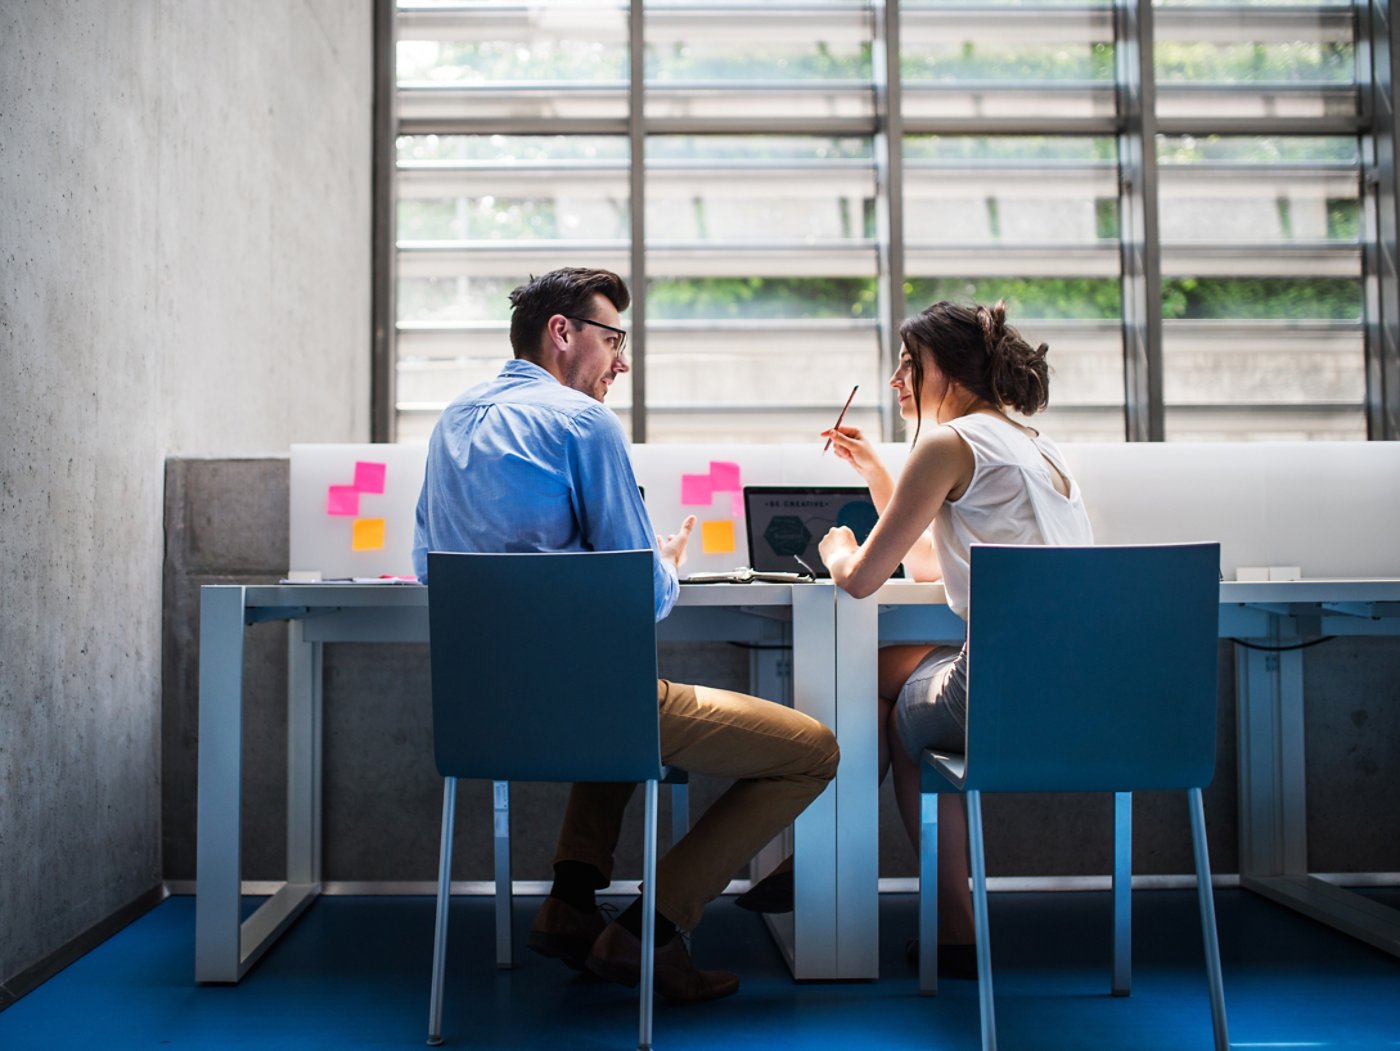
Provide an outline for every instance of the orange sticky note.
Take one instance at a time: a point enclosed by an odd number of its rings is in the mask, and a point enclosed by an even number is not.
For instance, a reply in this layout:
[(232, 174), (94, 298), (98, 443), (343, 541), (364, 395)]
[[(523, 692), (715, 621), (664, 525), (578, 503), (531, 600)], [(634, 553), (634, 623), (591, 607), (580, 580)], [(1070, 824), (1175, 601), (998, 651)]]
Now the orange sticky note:
[(381, 518), (355, 520), (352, 526), (352, 551), (359, 551), (382, 550), (385, 545), (385, 519)]
[(705, 521), (701, 523), (702, 535), (702, 552), (708, 554), (726, 554), (735, 552), (735, 533), (733, 521), (725, 519), (719, 520)]

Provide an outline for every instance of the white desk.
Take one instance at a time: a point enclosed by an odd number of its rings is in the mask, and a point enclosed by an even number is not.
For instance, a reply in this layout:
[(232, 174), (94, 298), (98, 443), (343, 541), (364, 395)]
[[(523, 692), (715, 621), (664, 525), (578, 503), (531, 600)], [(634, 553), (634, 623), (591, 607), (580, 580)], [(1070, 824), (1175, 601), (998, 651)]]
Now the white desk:
[[(1259, 650), (1236, 645), (1240, 859), (1241, 885), (1395, 955), (1400, 955), (1400, 914), (1359, 894), (1335, 886), (1310, 875), (1307, 862), (1302, 649)], [(1225, 582), (1221, 584), (1219, 635), (1264, 646), (1285, 647), (1319, 636), (1400, 636), (1400, 580), (1306, 580), (1291, 582)], [(838, 698), (851, 691), (874, 693), (877, 643), (961, 638), (963, 625), (947, 608), (942, 585), (892, 581), (868, 600), (855, 600), (842, 593), (837, 600)], [(843, 736), (843, 765), (856, 762)]]
[[(196, 981), (236, 983), (320, 892), (322, 645), (327, 642), (425, 642), (428, 638), (427, 588), (395, 586), (219, 586), (201, 588), (196, 939)], [(769, 920), (797, 979), (877, 978), (877, 823), (873, 821), (874, 729), (867, 698), (837, 691), (834, 588), (820, 583), (797, 586), (765, 584), (686, 586), (673, 614), (657, 627), (662, 640), (724, 640), (792, 643), (794, 705), (833, 728), (856, 759), (844, 761), (833, 784), (799, 818), (792, 833), (799, 858), (794, 915)], [(241, 813), (244, 633), (248, 626), (267, 621), (289, 621), (287, 878), (276, 893), (241, 923)], [(847, 744), (847, 731), (860, 741)], [(853, 872), (849, 859), (862, 859)]]
[[(320, 891), (320, 774), (321, 646), (325, 641), (424, 641), (428, 637), (426, 588), (213, 586), (202, 588), (196, 979), (207, 982), (236, 982)], [(795, 705), (835, 729), (842, 746), (842, 765), (835, 781), (793, 826), (798, 857), (795, 913), (767, 919), (797, 978), (878, 978), (878, 807), (874, 705), (878, 643), (961, 636), (962, 624), (946, 607), (942, 585), (895, 581), (867, 600), (856, 600), (828, 585), (714, 585), (685, 587), (677, 610), (658, 627), (661, 639), (792, 642)], [(1244, 886), (1400, 956), (1400, 921), (1394, 911), (1310, 876), (1306, 856), (1302, 651), (1260, 651), (1237, 646), (1237, 671), (1241, 878)], [(288, 789), (287, 882), (241, 925), (239, 838), (242, 718), (242, 657), (245, 626), (268, 620), (289, 620)], [(1220, 635), (1278, 647), (1322, 635), (1400, 635), (1400, 581), (1311, 581), (1221, 584)]]

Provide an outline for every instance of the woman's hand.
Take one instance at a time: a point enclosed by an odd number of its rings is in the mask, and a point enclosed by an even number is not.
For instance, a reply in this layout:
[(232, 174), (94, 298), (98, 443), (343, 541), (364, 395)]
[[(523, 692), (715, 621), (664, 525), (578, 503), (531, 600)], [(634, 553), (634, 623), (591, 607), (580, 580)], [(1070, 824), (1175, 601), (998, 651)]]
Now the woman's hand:
[(819, 544), (819, 552), (824, 564), (831, 572), (833, 581), (840, 587), (846, 576), (844, 563), (858, 548), (856, 537), (850, 528), (845, 526), (837, 526), (830, 529)]
[(863, 478), (871, 470), (882, 466), (871, 443), (866, 439), (860, 428), (850, 425), (843, 425), (822, 432), (820, 437), (831, 440), (833, 451), (839, 458), (849, 462)]
[(884, 504), (893, 488), (893, 481), (871, 441), (866, 438), (860, 428), (848, 424), (822, 432), (821, 437), (830, 439), (836, 456), (850, 464), (870, 488), (878, 510), (883, 511)]

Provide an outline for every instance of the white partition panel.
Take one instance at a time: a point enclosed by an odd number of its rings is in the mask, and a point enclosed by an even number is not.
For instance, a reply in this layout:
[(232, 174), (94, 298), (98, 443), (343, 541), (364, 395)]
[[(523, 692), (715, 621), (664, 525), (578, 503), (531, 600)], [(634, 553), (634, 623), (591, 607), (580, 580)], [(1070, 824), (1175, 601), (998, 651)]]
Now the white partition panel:
[(1339, 443), (1302, 443), (1269, 447), (1276, 454), (1265, 466), (1268, 506), (1268, 565), (1300, 565), (1304, 577), (1325, 578), (1400, 577), (1400, 443), (1391, 442)]
[[(1234, 579), (1238, 567), (1297, 566), (1305, 578), (1400, 578), (1400, 443), (1303, 442), (1297, 443), (1068, 443), (1061, 447), (1083, 492), (1098, 543), (1141, 543), (1207, 540), (1221, 542), (1224, 578)], [(424, 446), (364, 445), (296, 445), (291, 450), (291, 569), (320, 569), (326, 577), (408, 573), (414, 510), (422, 477)], [(652, 444), (633, 447), (633, 461), (657, 533), (673, 533), (688, 513), (699, 519), (684, 572), (718, 572), (750, 563), (742, 503), (742, 486), (786, 484), (861, 484), (853, 469), (815, 442), (795, 444)], [(909, 448), (900, 442), (878, 446), (889, 468), (898, 474)], [(356, 464), (371, 464), (370, 480), (353, 509), (336, 503), (337, 497), (355, 503)], [(356, 522), (380, 519), (383, 526), (366, 526), (357, 550)]]
[[(1222, 544), (1222, 573), (1231, 580), (1240, 566), (1298, 566), (1306, 578), (1400, 577), (1400, 543), (1394, 523), (1400, 522), (1400, 443), (1248, 443), (1086, 443), (1061, 446), (1082, 489), (1098, 543), (1139, 543), (1211, 540)], [(738, 493), (713, 492), (709, 503), (684, 502), (682, 476), (709, 473), (712, 464), (736, 465), (739, 484), (860, 484), (855, 472), (816, 443), (766, 445), (647, 445), (634, 448), (638, 477), (657, 528), (673, 532), (686, 513), (696, 513), (701, 522), (732, 519), (734, 546), (730, 551), (706, 551), (700, 530), (691, 545), (687, 571), (721, 571), (748, 562)], [(879, 447), (890, 469), (897, 474), (907, 456), (907, 445), (887, 442)]]
[(411, 575), (416, 507), (424, 476), (426, 444), (295, 444), (290, 447), (289, 520), (289, 571), (320, 573), (323, 579)]
[(1098, 543), (1110, 544), (1218, 541), (1221, 545), (1222, 570), (1228, 578), (1236, 565), (1251, 565), (1266, 526), (1265, 479), (1252, 465), (1247, 446), (1216, 445), (1208, 456), (1203, 447), (1156, 443), (1067, 445), (1062, 448), (1072, 472), (1081, 488)]
[(1392, 578), (1400, 575), (1400, 546), (1394, 523), (1400, 520), (1400, 443), (1319, 442), (1315, 443), (1165, 443), (1065, 445), (1064, 454), (1083, 490), (1098, 543), (1119, 543), (1218, 540), (1222, 546), (1222, 573), (1233, 580), (1239, 567), (1298, 566), (1305, 578)]

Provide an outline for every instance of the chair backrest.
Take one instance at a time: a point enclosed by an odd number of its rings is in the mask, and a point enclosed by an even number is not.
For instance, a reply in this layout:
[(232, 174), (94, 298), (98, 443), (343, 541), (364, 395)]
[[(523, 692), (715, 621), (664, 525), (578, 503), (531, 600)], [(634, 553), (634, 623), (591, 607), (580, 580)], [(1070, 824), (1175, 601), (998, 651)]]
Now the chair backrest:
[(438, 772), (444, 776), (513, 780), (641, 781), (660, 777), (653, 560), (652, 551), (492, 554), (429, 553), (429, 605), (434, 744)]
[(987, 791), (1116, 791), (1204, 787), (1212, 779), (1215, 759), (1219, 598), (1219, 544), (1202, 544), (1072, 548), (977, 545), (971, 552), (966, 786)]

